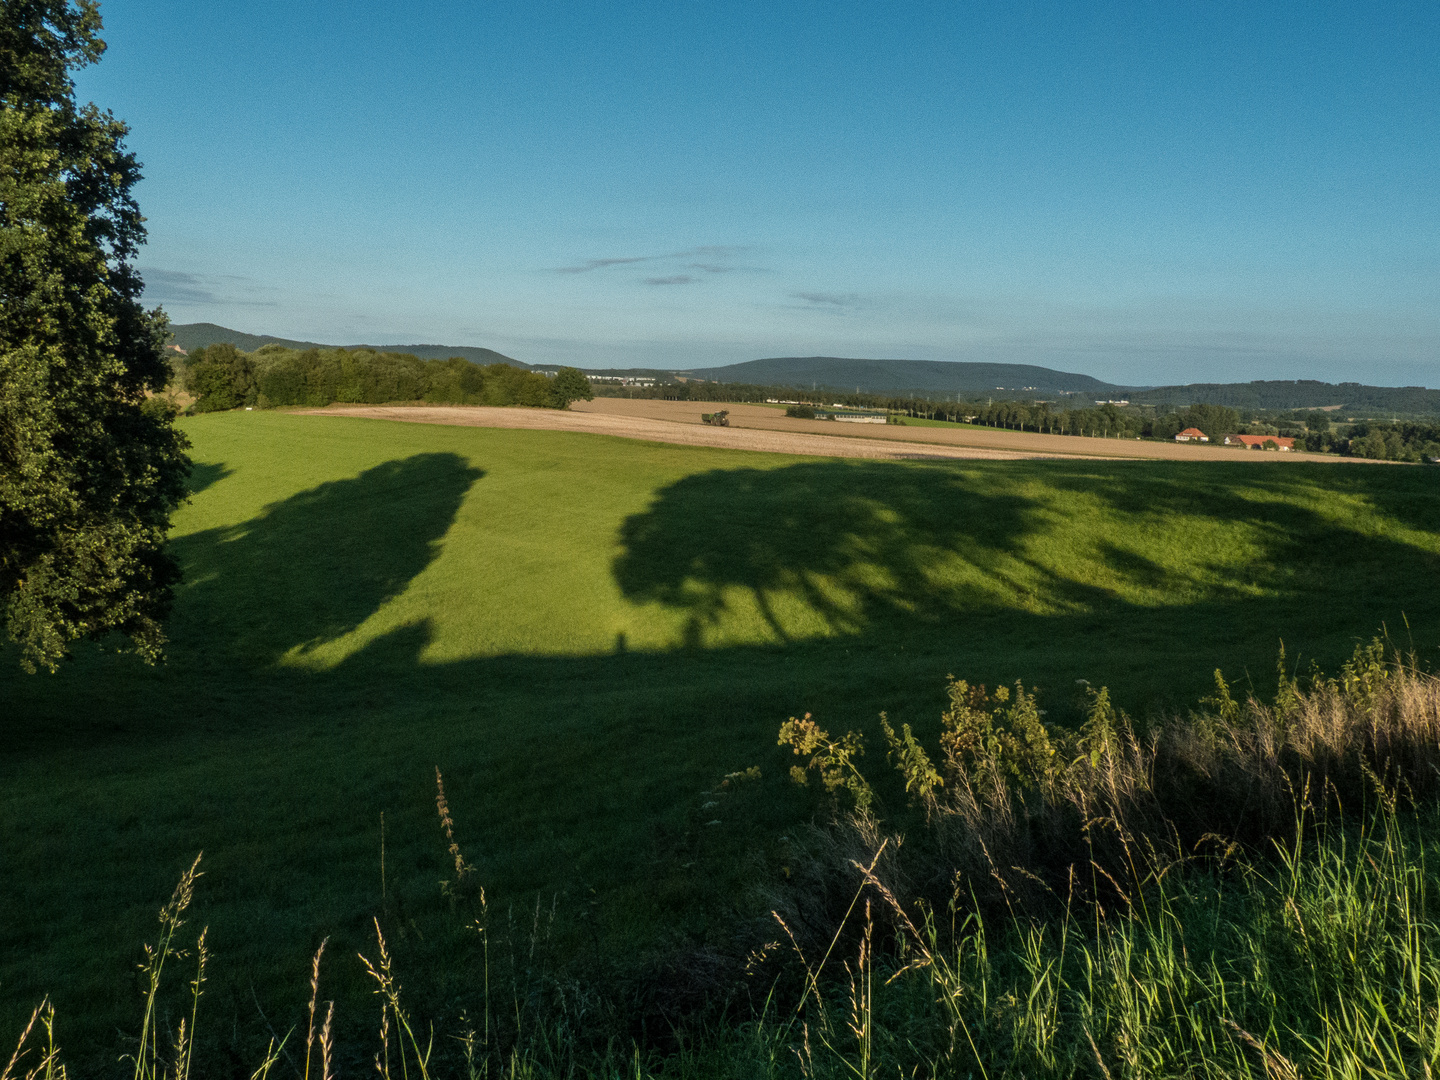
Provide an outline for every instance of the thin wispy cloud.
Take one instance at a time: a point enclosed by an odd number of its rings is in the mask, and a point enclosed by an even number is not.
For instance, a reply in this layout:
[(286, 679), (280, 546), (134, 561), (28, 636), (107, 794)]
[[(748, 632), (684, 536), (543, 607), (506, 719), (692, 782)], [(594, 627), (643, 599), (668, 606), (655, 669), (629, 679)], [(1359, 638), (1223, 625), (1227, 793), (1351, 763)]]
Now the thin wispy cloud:
[[(671, 253), (641, 256), (609, 257), (587, 259), (574, 265), (554, 268), (552, 272), (560, 274), (582, 274), (617, 267), (624, 267), (641, 263), (668, 262), (683, 263), (683, 269), (708, 274), (725, 274), (742, 268), (732, 265), (727, 261), (752, 250), (749, 246), (731, 245), (706, 245)], [(695, 279), (687, 275), (675, 274), (667, 276), (644, 279), (646, 284), (675, 284), (690, 283)]]
[(151, 303), (180, 305), (204, 305), (258, 307), (275, 307), (278, 302), (257, 295), (269, 291), (250, 279), (231, 275), (202, 275), (153, 267), (140, 267), (140, 274), (145, 284), (144, 299)]
[(677, 257), (695, 257), (717, 259), (731, 258), (754, 250), (749, 245), (709, 245), (698, 247), (678, 253)]
[(845, 294), (818, 292), (796, 292), (790, 294), (791, 298), (803, 301), (808, 305), (820, 307), (846, 308), (859, 306), (863, 302), (863, 298), (858, 294), (850, 293)]
[(640, 257), (616, 257), (592, 259), (576, 266), (554, 268), (556, 273), (571, 274), (584, 273), (612, 266), (654, 261), (658, 256), (642, 256)]
[(143, 268), (140, 273), (145, 284), (145, 295), (147, 300), (159, 302), (202, 303), (214, 303), (218, 299), (213, 291), (205, 286), (197, 275), (182, 272), (153, 268)]

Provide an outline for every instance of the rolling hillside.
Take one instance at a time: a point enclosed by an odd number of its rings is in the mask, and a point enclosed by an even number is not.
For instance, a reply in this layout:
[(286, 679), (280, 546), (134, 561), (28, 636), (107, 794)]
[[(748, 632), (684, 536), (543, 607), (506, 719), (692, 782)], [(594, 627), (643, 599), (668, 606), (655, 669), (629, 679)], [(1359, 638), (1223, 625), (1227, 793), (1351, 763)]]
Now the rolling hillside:
[(694, 370), (691, 374), (708, 380), (763, 385), (815, 386), (871, 392), (906, 391), (947, 394), (983, 394), (998, 390), (1013, 392), (1098, 394), (1107, 397), (1120, 397), (1124, 389), (1088, 376), (1028, 365), (923, 361), (899, 359), (859, 359), (816, 356), (760, 359), (722, 367)]
[[(1334, 408), (1338, 415), (1374, 418), (1440, 416), (1440, 388), (1371, 386), (1355, 382), (1334, 384), (1313, 380), (1281, 380), (1140, 387), (1113, 384), (1085, 375), (1031, 365), (830, 357), (772, 357), (712, 368), (664, 368), (589, 369), (593, 375), (651, 375), (662, 380), (674, 374), (718, 382), (767, 386), (810, 387), (878, 393), (912, 393), (924, 396), (979, 398), (1031, 398), (1127, 399), (1133, 403), (1177, 407), (1203, 403), (1246, 409), (1286, 410)], [(504, 363), (531, 371), (545, 366), (524, 363), (487, 348), (431, 344), (338, 346), (241, 332), (210, 323), (172, 325), (173, 343), (186, 350), (227, 341), (248, 352), (272, 343), (292, 348), (373, 348), (435, 360), (459, 356), (478, 364)]]
[(1183, 405), (1203, 403), (1240, 408), (1284, 410), (1339, 407), (1344, 413), (1374, 416), (1385, 413), (1431, 415), (1440, 414), (1440, 390), (1417, 387), (1380, 387), (1351, 382), (1333, 384), (1313, 380), (1259, 381), (1224, 384), (1194, 384), (1133, 390), (1129, 399), (1135, 403)]
[(287, 339), (273, 336), (248, 334), (211, 323), (172, 324), (172, 343), (187, 351), (217, 343), (229, 343), (244, 351), (253, 351), (267, 344), (276, 344), (295, 349), (371, 348), (382, 351), (413, 355), (422, 359), (446, 359), (457, 356), (482, 365), (504, 363), (529, 370), (535, 367), (486, 348), (427, 344), (407, 345), (337, 345)]
[(1010, 397), (1080, 395), (1173, 407), (1202, 403), (1245, 409), (1285, 410), (1337, 408), (1341, 414), (1371, 417), (1440, 415), (1440, 390), (1421, 387), (1383, 387), (1351, 382), (1332, 384), (1314, 380), (1278, 380), (1237, 383), (1203, 383), (1149, 387), (1115, 385), (1085, 375), (1028, 365), (813, 357), (764, 359), (709, 369), (697, 369), (687, 374), (720, 382), (803, 387), (810, 386), (867, 392), (915, 392), (927, 394)]

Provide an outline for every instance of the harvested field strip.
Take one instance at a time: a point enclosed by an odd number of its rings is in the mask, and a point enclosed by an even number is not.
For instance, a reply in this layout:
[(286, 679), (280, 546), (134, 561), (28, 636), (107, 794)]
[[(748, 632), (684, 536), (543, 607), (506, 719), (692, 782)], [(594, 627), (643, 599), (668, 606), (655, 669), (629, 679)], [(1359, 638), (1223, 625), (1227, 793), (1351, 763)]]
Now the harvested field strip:
[(944, 445), (923, 440), (876, 439), (859, 442), (828, 430), (819, 433), (782, 430), (754, 430), (734, 421), (728, 429), (701, 424), (697, 407), (694, 423), (663, 417), (610, 413), (597, 410), (568, 411), (476, 406), (389, 406), (345, 405), (296, 412), (329, 416), (345, 416), (433, 424), (531, 430), (551, 430), (599, 434), (681, 445), (824, 457), (899, 460), (989, 459), (996, 460), (1066, 456), (1060, 453)]
[[(907, 427), (902, 425), (871, 426), (789, 418), (773, 406), (642, 399), (601, 398), (573, 404), (570, 411), (472, 406), (385, 405), (337, 405), (295, 412), (462, 426), (582, 432), (686, 445), (811, 456), (889, 460), (1011, 460), (1045, 458), (1241, 462), (1297, 462), (1385, 464), (1363, 459), (1304, 453), (1265, 453), (1220, 447), (1005, 431), (960, 425)], [(703, 424), (702, 414), (723, 408), (729, 412), (730, 427), (718, 428)]]
[(954, 424), (867, 426), (786, 417), (777, 406), (608, 398), (598, 398), (590, 402), (574, 402), (571, 409), (588, 413), (674, 421), (683, 424), (700, 424), (702, 413), (724, 408), (730, 412), (730, 426), (779, 432), (819, 434), (853, 439), (926, 444), (1003, 452), (1020, 456), (1140, 459), (1182, 461), (1359, 461), (1330, 455), (1287, 452), (1265, 453), (1218, 446), (1071, 436), (1003, 430)]

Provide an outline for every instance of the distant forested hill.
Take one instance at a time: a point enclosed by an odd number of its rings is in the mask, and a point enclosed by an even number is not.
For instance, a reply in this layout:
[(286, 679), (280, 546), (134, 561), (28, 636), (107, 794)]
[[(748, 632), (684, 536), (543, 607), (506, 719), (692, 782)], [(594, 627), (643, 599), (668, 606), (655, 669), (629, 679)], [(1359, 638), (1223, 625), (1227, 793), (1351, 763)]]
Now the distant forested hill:
[(1311, 380), (1292, 381), (1257, 381), (1227, 384), (1196, 384), (1133, 390), (1128, 397), (1133, 403), (1185, 405), (1203, 403), (1246, 409), (1286, 410), (1324, 408), (1337, 405), (1347, 415), (1376, 415), (1385, 413), (1431, 415), (1440, 414), (1440, 390), (1417, 387), (1380, 387), (1351, 382), (1332, 384)]
[(188, 352), (214, 344), (229, 343), (246, 352), (252, 352), (266, 344), (276, 344), (293, 349), (371, 349), (384, 352), (413, 355), (421, 359), (446, 359), (457, 356), (481, 365), (503, 363), (524, 369), (531, 369), (535, 367), (486, 348), (437, 345), (352, 345), (340, 346), (280, 338), (269, 335), (255, 335), (233, 330), (211, 323), (171, 325), (173, 343)]
[(1339, 407), (1343, 415), (1378, 417), (1386, 415), (1440, 416), (1440, 390), (1417, 387), (1380, 387), (1351, 382), (1331, 384), (1314, 380), (1253, 382), (1155, 387), (1124, 387), (1083, 375), (1030, 365), (921, 361), (892, 359), (878, 360), (821, 357), (761, 359), (717, 368), (699, 369), (687, 374), (718, 382), (883, 393), (905, 392), (920, 395), (963, 395), (973, 399), (986, 396), (1015, 399), (1063, 394), (1180, 407), (1204, 403), (1240, 409), (1287, 410)]
[(1048, 393), (1091, 393), (1108, 398), (1119, 396), (1123, 388), (1083, 375), (1029, 365), (924, 361), (897, 359), (859, 359), (816, 356), (760, 359), (716, 368), (700, 369), (689, 372), (697, 377), (720, 382), (802, 387), (814, 386), (866, 392), (907, 391), (948, 394), (983, 394), (998, 391)]
[[(759, 359), (720, 367), (691, 369), (593, 369), (593, 375), (650, 375), (665, 383), (675, 374), (723, 383), (765, 387), (824, 388), (845, 392), (910, 394), (918, 397), (1017, 400), (1073, 395), (1096, 400), (1127, 399), (1133, 403), (1183, 407), (1197, 403), (1241, 409), (1288, 410), (1339, 407), (1339, 415), (1379, 418), (1391, 415), (1417, 417), (1440, 416), (1440, 390), (1417, 387), (1380, 387), (1351, 382), (1332, 384), (1313, 380), (1206, 383), (1157, 387), (1125, 387), (1088, 376), (1033, 365), (828, 357), (818, 356)], [(458, 356), (482, 365), (501, 363), (532, 371), (547, 366), (526, 364), (489, 349), (449, 345), (338, 346), (244, 333), (210, 323), (172, 325), (173, 342), (187, 351), (227, 341), (247, 353), (271, 343), (294, 349), (365, 349), (408, 354), (424, 359), (445, 359)]]

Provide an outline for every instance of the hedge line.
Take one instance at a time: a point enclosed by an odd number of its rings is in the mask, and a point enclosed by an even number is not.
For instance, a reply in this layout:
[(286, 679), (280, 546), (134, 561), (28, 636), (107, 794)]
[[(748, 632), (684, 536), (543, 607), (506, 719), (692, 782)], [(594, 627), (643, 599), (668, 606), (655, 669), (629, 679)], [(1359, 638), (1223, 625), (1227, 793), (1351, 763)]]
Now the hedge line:
[(192, 352), (178, 363), (177, 379), (195, 399), (195, 412), (221, 411), (241, 407), (309, 406), (320, 407), (338, 402), (374, 404), (417, 401), (436, 403), (565, 408), (572, 401), (593, 397), (588, 379), (576, 368), (563, 368), (553, 377), (502, 363), (482, 366), (457, 357), (446, 360), (422, 360), (412, 355), (356, 349), (298, 351), (270, 344), (248, 354), (229, 344), (215, 344)]

